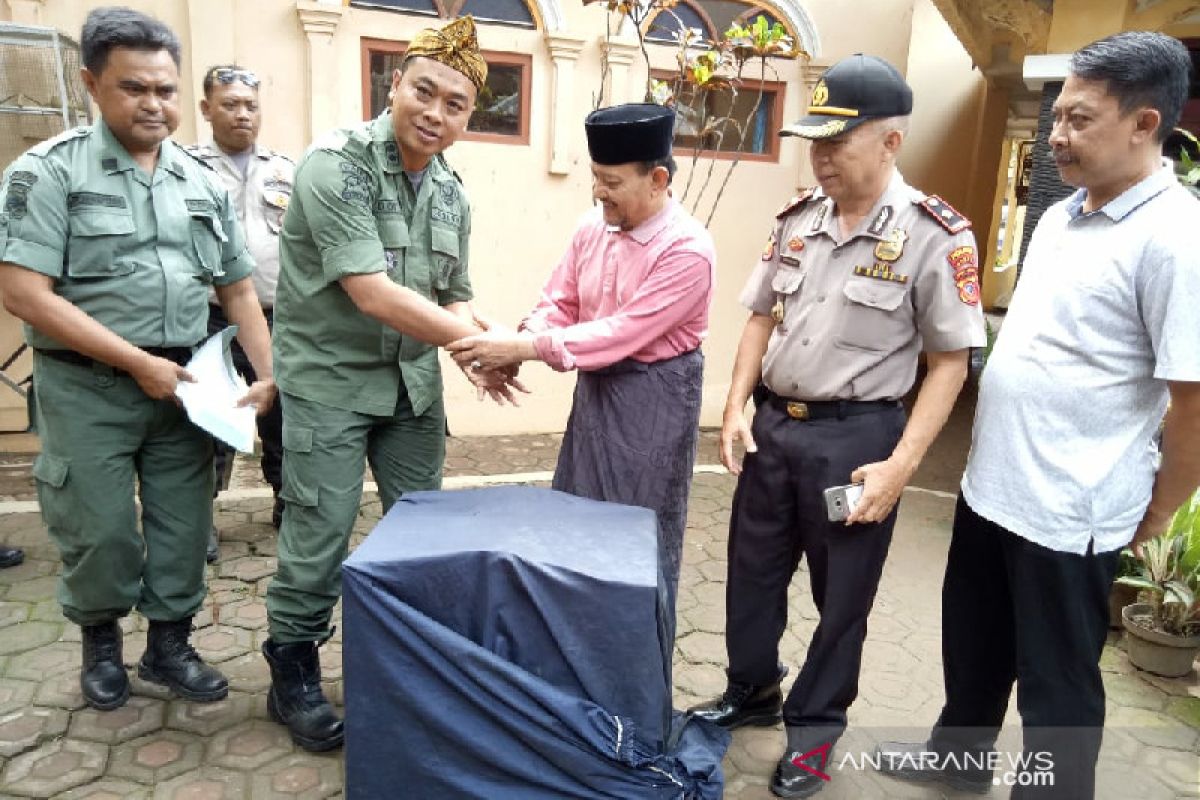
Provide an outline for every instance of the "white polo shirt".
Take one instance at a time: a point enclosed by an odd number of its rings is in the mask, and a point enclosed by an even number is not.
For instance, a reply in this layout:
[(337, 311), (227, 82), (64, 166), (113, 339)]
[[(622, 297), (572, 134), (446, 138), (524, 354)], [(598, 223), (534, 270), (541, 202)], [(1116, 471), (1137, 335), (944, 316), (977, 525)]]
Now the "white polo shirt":
[(1153, 439), (1168, 404), (1167, 381), (1200, 381), (1200, 202), (1178, 184), (1169, 163), (1092, 214), (1082, 214), (1083, 189), (1046, 211), (1035, 230), (1012, 303), (982, 377), (971, 451), (962, 484), (963, 496), (975, 512), (1026, 539), (1054, 550), (1080, 554), (1116, 550), (1129, 543), (1150, 499), (1156, 462)]

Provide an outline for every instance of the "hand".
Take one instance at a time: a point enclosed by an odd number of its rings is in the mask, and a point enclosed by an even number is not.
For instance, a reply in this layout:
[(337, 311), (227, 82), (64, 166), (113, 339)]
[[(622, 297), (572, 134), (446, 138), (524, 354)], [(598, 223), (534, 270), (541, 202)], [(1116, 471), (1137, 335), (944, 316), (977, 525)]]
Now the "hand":
[(470, 365), (460, 365), (466, 377), (477, 390), (477, 398), (482, 401), (485, 396), (489, 397), (498, 405), (509, 404), (515, 406), (519, 405), (514, 391), (528, 394), (529, 390), (525, 386), (517, 377), (518, 365), (492, 370), (477, 369)]
[(851, 482), (864, 484), (863, 495), (854, 510), (845, 521), (846, 525), (881, 522), (891, 513), (914, 470), (906, 466), (893, 457), (887, 460), (864, 465), (855, 470), (851, 475)]
[(450, 343), (446, 347), (460, 367), (470, 367), (476, 369), (495, 369), (519, 363), (536, 357), (530, 337), (509, 331), (492, 329), (483, 333), (475, 335)]
[(237, 402), (237, 408), (252, 405), (256, 408), (256, 416), (264, 416), (276, 400), (277, 388), (273, 379), (256, 380), (250, 387), (246, 395)]
[(1163, 515), (1148, 508), (1136, 530), (1130, 546), (1134, 555), (1140, 559), (1143, 555), (1142, 550), (1145, 543), (1163, 533), (1170, 526), (1173, 514)]
[(744, 444), (746, 453), (753, 453), (758, 450), (743, 410), (727, 408), (724, 415), (720, 438), (720, 458), (723, 465), (734, 475), (740, 475), (742, 470), (742, 463), (735, 459), (733, 450), (735, 441), (739, 439)]
[(131, 374), (143, 392), (152, 399), (157, 400), (174, 399), (177, 386), (180, 381), (195, 382), (194, 377), (181, 366), (167, 359), (147, 354), (145, 358)]

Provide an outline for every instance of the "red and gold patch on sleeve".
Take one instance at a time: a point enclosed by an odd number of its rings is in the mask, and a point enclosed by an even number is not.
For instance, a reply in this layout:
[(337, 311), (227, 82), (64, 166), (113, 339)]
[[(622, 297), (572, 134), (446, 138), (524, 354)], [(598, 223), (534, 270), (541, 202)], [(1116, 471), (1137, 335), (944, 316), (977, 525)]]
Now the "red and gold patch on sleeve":
[(762, 257), (763, 262), (771, 260), (774, 255), (775, 249), (775, 235), (773, 232), (763, 250)]
[(978, 305), (980, 297), (978, 266), (975, 247), (970, 246), (962, 246), (955, 249), (946, 258), (954, 270), (953, 276), (958, 292), (960, 300), (964, 303), (970, 305)]

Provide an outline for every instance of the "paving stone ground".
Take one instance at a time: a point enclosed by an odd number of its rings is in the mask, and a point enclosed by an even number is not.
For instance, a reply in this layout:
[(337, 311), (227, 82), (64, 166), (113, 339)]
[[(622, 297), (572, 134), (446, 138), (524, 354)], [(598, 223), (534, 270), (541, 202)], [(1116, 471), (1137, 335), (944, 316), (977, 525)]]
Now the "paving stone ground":
[[(26, 564), (0, 572), (0, 797), (119, 798), (340, 798), (343, 778), (341, 755), (314, 755), (298, 750), (266, 714), (267, 669), (257, 650), (265, 636), (264, 594), (277, 557), (268, 496), (218, 502), (217, 522), (222, 532), (221, 560), (209, 570), (210, 590), (194, 641), (205, 658), (220, 667), (232, 682), (229, 698), (216, 704), (187, 704), (138, 679), (132, 669), (133, 697), (125, 708), (104, 714), (85, 708), (78, 690), (79, 630), (63, 620), (54, 599), (57, 559), (37, 513), (0, 514), (0, 540), (26, 548)], [(870, 624), (859, 696), (850, 711), (850, 731), (838, 746), (841, 754), (869, 751), (881, 738), (921, 738), (941, 707), (939, 595), (953, 505), (954, 462), (961, 468), (961, 442), (907, 493)], [(1132, 668), (1115, 633), (1102, 658), (1110, 718), (1098, 773), (1101, 798), (1151, 800), (1200, 796), (1200, 677), (1164, 681)], [(704, 473), (694, 479), (678, 606), (678, 635), (674, 668), (676, 706), (683, 707), (720, 692), (724, 682), (723, 609), (728, 512), (734, 481), (729, 475)], [(452, 440), (447, 475), (492, 475), (552, 470), (559, 440), (555, 435)], [(727, 799), (767, 800), (767, 780), (784, 747), (782, 728), (737, 730), (725, 762)], [(842, 763), (820, 798), (939, 798), (939, 789), (904, 785)], [(790, 625), (782, 640), (782, 657), (796, 675), (817, 620), (802, 565), (790, 597)], [(322, 653), (329, 695), (341, 704), (340, 632)], [(145, 646), (145, 621), (135, 615), (125, 620), (125, 661), (133, 666)], [(379, 502), (372, 493), (364, 498), (353, 543), (358, 544), (380, 518)], [(248, 459), (239, 463), (234, 482), (239, 488), (256, 485), (255, 465)], [(1019, 753), (1015, 699), (1001, 745)], [(700, 464), (716, 464), (714, 433), (705, 432)], [(1005, 797), (1008, 790), (997, 788), (990, 796)]]

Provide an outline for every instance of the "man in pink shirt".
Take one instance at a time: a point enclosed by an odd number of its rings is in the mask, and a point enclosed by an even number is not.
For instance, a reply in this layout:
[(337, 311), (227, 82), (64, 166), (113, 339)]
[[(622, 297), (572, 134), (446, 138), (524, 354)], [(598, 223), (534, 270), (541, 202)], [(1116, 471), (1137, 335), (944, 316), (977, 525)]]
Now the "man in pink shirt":
[(707, 333), (715, 270), (715, 249), (709, 232), (672, 199), (669, 186), (676, 167), (671, 152), (675, 114), (655, 104), (628, 104), (597, 110), (584, 121), (592, 163), (594, 207), (584, 215), (565, 254), (543, 289), (541, 300), (516, 332), (496, 329), (447, 345), (459, 363), (477, 368), (499, 368), (539, 359), (558, 371), (579, 370), (573, 404), (552, 487), (584, 497), (648, 507), (658, 513), (660, 567), (666, 579), (672, 615), (698, 431), (703, 361), (699, 346)]

